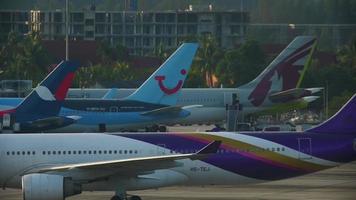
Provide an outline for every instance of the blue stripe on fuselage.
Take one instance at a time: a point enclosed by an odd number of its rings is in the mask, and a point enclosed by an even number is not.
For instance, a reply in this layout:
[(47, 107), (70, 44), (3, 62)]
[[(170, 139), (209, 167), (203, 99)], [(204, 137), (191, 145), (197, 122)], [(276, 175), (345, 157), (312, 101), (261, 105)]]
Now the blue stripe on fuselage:
[(167, 105), (157, 104), (145, 103), (145, 102), (129, 100), (114, 100), (92, 99), (88, 99), (84, 100), (78, 99), (66, 99), (64, 103), (63, 107), (66, 108), (74, 110), (87, 111), (110, 112), (141, 112), (148, 111), (164, 107)]

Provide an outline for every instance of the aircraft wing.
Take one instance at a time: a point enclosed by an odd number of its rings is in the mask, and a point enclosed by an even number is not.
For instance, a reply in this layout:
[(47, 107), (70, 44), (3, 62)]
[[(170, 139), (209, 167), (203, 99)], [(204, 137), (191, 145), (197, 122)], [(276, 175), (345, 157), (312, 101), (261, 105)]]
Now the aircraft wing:
[(273, 102), (278, 103), (290, 101), (299, 99), (300, 98), (309, 96), (322, 90), (324, 88), (295, 88), (291, 89), (279, 92), (273, 93), (269, 95), (269, 99)]
[[(221, 145), (221, 141), (213, 141), (197, 152), (196, 153), (167, 155), (147, 157), (125, 159), (83, 163), (59, 165), (51, 167), (43, 168), (36, 170), (32, 170), (27, 173), (67, 173), (74, 170), (76, 171), (81, 170), (87, 172), (90, 174), (96, 174), (89, 172), (101, 171), (105, 171), (114, 174), (121, 173), (125, 175), (128, 174), (145, 174), (145, 173), (153, 170), (173, 168), (182, 165), (176, 161), (184, 159), (199, 160), (203, 159), (207, 157), (212, 154), (215, 154)], [(91, 180), (91, 177), (87, 177), (88, 180)], [(107, 173), (106, 176), (110, 176)]]
[(174, 115), (179, 113), (183, 110), (189, 108), (197, 107), (201, 107), (201, 105), (196, 105), (182, 106), (176, 105), (178, 106), (169, 106), (153, 110), (141, 113), (141, 115), (145, 116), (154, 115), (165, 115), (169, 114)]

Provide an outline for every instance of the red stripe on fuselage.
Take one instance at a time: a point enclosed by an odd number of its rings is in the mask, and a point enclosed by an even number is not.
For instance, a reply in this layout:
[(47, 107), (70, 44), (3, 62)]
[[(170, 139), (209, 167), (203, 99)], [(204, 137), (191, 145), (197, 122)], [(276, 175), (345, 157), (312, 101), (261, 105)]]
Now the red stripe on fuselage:
[(0, 111), (0, 115), (2, 118), (4, 114), (6, 114), (15, 113), (16, 111), (16, 109), (12, 109), (8, 110), (4, 110)]

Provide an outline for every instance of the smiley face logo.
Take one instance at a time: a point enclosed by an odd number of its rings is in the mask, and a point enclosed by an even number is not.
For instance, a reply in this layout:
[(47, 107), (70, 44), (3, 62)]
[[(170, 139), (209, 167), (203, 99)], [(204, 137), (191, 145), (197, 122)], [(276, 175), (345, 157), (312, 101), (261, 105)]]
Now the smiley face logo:
[[(167, 88), (164, 84), (163, 81), (164, 81), (166, 77), (164, 76), (155, 76), (155, 80), (157, 80), (160, 88), (165, 94), (170, 95), (175, 93), (179, 91), (179, 90), (182, 86), (183, 84), (183, 80), (179, 80), (175, 87), (171, 88)], [(187, 73), (185, 69), (183, 69), (179, 72), (183, 75), (187, 75), (185, 74)]]

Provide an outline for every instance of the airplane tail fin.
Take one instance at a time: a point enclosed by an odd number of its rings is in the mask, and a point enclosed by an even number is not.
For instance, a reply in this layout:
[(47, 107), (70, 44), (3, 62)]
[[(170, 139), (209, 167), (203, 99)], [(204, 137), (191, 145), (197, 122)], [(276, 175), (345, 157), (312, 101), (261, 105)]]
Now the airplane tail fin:
[(334, 115), (326, 121), (315, 127), (307, 130), (307, 132), (316, 133), (347, 133), (347, 134), (351, 133), (356, 134), (356, 94), (354, 94), (352, 98)]
[(198, 44), (194, 43), (184, 43), (141, 85), (136, 91), (125, 99), (130, 100), (142, 101), (150, 103), (170, 105), (175, 105), (177, 101), (178, 96), (186, 78), (187, 74), (190, 69), (193, 59), (198, 48)]
[(248, 98), (252, 104), (256, 106), (260, 106), (264, 101), (269, 93), (274, 92), (278, 92), (290, 89), (299, 87), (303, 78), (305, 72), (310, 63), (312, 53), (314, 52), (317, 42), (315, 37), (309, 36), (298, 36), (273, 60), (263, 72), (250, 82), (238, 88), (247, 88), (252, 90), (252, 91)]
[(20, 103), (16, 109), (16, 113), (29, 113), (32, 115), (50, 116), (57, 115), (71, 85), (74, 78), (75, 71), (79, 68), (79, 63), (71, 61), (61, 61), (55, 68), (25, 99)]

